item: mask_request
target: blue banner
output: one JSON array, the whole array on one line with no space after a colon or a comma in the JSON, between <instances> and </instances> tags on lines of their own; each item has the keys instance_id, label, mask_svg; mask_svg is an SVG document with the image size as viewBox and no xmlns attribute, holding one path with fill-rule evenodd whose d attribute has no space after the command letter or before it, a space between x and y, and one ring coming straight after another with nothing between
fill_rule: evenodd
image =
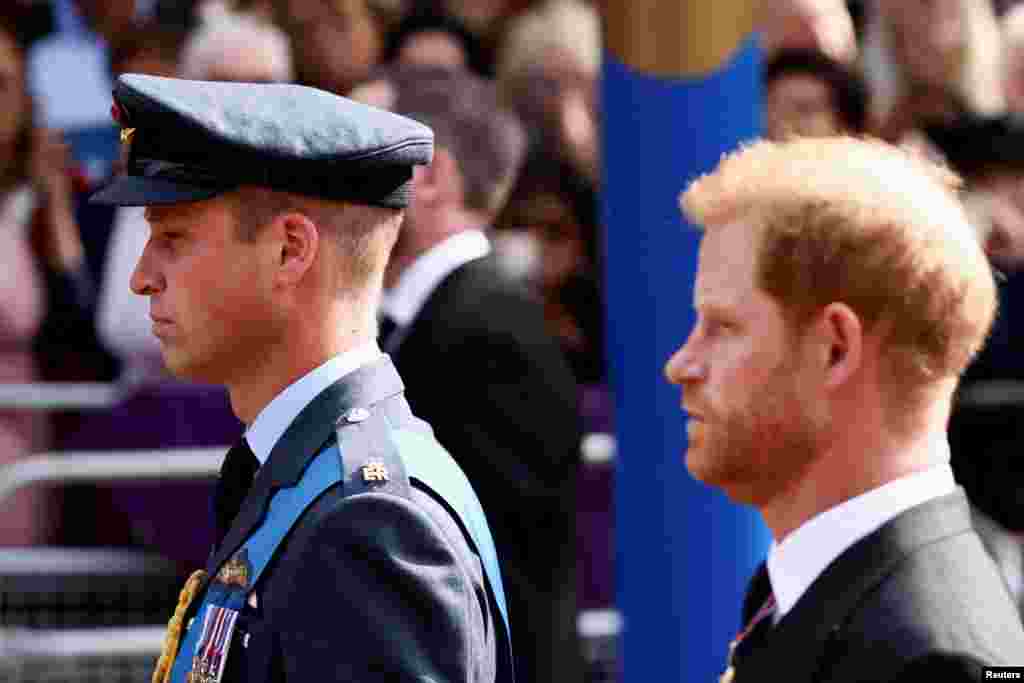
<instances>
[{"instance_id":1,"label":"blue banner","mask_svg":"<svg viewBox=\"0 0 1024 683\"><path fill-rule=\"evenodd\" d=\"M605 171L604 207L609 349L619 445L616 476L617 599L625 621L622 642L623 680L627 683L716 681L724 668L728 644L739 628L741 602L746 582L770 545L770 536L754 510L734 505L723 494L694 480L685 468L685 416L681 409L679 389L666 383L662 370L667 359L684 342L693 325L692 292L700 233L686 223L678 207L678 195L694 177L713 168L724 153L757 136L761 129L760 53L755 37L747 36L723 65L706 74L681 78L647 75L626 65L608 50L605 55L603 87Z\"/></svg>"}]
</instances>

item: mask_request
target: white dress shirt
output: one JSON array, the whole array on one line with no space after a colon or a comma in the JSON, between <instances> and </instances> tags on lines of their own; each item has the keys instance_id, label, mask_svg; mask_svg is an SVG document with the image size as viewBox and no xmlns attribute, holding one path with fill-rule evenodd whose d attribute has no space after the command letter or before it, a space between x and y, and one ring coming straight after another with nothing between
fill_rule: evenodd
<instances>
[{"instance_id":1,"label":"white dress shirt","mask_svg":"<svg viewBox=\"0 0 1024 683\"><path fill-rule=\"evenodd\" d=\"M361 367L370 363L382 355L375 341L371 342L331 358L287 387L263 408L246 430L245 438L261 465L265 464L273 448L300 412L317 396L335 382Z\"/></svg>"},{"instance_id":2,"label":"white dress shirt","mask_svg":"<svg viewBox=\"0 0 1024 683\"><path fill-rule=\"evenodd\" d=\"M767 560L767 569L777 606L773 618L776 623L790 610L824 570L848 548L906 510L930 500L952 493L957 489L951 468L948 464L949 447L943 435L928 447L942 453L943 463L898 479L848 500L810 519L784 538L782 543L772 543Z\"/></svg>"},{"instance_id":3,"label":"white dress shirt","mask_svg":"<svg viewBox=\"0 0 1024 683\"><path fill-rule=\"evenodd\" d=\"M390 316L401 329L412 323L432 293L449 274L469 262L490 254L491 246L486 234L479 230L466 230L453 235L422 254L401 274L395 286L384 292L381 304L381 313Z\"/></svg>"}]
</instances>

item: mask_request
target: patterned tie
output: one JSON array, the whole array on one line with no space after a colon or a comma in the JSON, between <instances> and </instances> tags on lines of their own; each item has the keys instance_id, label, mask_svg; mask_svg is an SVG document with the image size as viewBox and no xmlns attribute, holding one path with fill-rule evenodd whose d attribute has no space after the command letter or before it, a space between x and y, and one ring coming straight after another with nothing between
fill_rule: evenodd
<instances>
[{"instance_id":1,"label":"patterned tie","mask_svg":"<svg viewBox=\"0 0 1024 683\"><path fill-rule=\"evenodd\" d=\"M771 621L766 618L774 613L776 605L774 595L770 594L765 602L744 628L730 644L727 664L727 668L720 677L719 683L732 683L735 676L735 662L748 655L753 645L760 641L770 630Z\"/></svg>"},{"instance_id":2,"label":"patterned tie","mask_svg":"<svg viewBox=\"0 0 1024 683\"><path fill-rule=\"evenodd\" d=\"M220 475L214 495L215 531L215 547L219 547L234 521L249 490L260 463L243 437L238 443L229 450L222 464Z\"/></svg>"}]
</instances>

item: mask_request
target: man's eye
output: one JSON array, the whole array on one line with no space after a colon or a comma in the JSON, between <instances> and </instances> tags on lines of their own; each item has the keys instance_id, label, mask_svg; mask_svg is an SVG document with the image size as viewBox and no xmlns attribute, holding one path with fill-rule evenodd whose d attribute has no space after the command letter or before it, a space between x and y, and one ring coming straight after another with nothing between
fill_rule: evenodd
<instances>
[{"instance_id":1,"label":"man's eye","mask_svg":"<svg viewBox=\"0 0 1024 683\"><path fill-rule=\"evenodd\" d=\"M715 335L724 333L728 333L734 330L735 326L730 322L718 320L710 321L705 323L706 330L709 335Z\"/></svg>"}]
</instances>

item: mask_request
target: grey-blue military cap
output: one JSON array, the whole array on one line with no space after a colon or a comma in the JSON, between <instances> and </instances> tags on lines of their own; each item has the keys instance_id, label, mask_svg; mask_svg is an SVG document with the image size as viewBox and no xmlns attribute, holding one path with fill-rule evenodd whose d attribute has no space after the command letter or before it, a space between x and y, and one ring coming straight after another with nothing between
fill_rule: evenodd
<instances>
[{"instance_id":1,"label":"grey-blue military cap","mask_svg":"<svg viewBox=\"0 0 1024 683\"><path fill-rule=\"evenodd\" d=\"M304 85L194 81L135 74L120 75L114 87L114 116L121 126L123 171L91 198L93 202L130 206L169 204L207 199L243 185L255 185L307 196L397 208L408 206L413 166L431 163L434 135L427 125Z\"/></svg>"}]
</instances>

